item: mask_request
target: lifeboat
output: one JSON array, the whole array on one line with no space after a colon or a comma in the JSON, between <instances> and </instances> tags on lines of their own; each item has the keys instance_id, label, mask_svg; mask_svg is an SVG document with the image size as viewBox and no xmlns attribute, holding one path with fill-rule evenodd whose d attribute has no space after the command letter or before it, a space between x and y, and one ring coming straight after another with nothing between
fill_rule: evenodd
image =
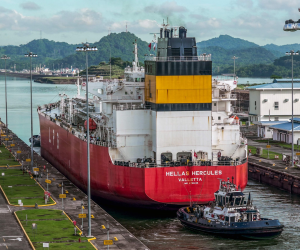
<instances>
[{"instance_id":1,"label":"lifeboat","mask_svg":"<svg viewBox=\"0 0 300 250\"><path fill-rule=\"evenodd\" d=\"M97 127L97 125L93 119L89 118L89 129L91 130L95 130ZM84 126L86 130L87 128L87 121L85 121Z\"/></svg>"}]
</instances>

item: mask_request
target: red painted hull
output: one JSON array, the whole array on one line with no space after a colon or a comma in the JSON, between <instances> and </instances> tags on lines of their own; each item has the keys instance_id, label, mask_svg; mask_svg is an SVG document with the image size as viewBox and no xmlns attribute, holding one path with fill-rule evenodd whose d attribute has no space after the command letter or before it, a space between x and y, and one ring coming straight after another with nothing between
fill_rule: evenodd
<instances>
[{"instance_id":1,"label":"red painted hull","mask_svg":"<svg viewBox=\"0 0 300 250\"><path fill-rule=\"evenodd\" d=\"M158 209L164 209L175 208L189 204L191 200L197 203L206 203L214 199L214 193L219 187L219 178L225 179L234 177L235 182L243 190L247 184L248 176L248 163L236 166L189 166L146 168L138 168L114 165L111 160L107 147L90 144L91 187L91 192L93 196L97 196L112 201L121 202L133 206ZM41 152L42 156L66 176L69 180L82 189L86 191L87 181L87 144L50 120L46 119L43 115L39 115L40 119L41 145Z\"/></svg>"}]
</instances>

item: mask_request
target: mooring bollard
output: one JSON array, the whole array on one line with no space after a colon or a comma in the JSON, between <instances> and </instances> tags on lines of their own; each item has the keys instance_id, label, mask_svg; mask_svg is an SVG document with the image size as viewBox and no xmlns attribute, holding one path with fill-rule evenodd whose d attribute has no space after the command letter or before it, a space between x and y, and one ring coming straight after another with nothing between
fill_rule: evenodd
<instances>
[{"instance_id":1,"label":"mooring bollard","mask_svg":"<svg viewBox=\"0 0 300 250\"><path fill-rule=\"evenodd\" d=\"M76 226L77 222L74 220L73 219L74 231L74 235L77 236L77 227Z\"/></svg>"}]
</instances>

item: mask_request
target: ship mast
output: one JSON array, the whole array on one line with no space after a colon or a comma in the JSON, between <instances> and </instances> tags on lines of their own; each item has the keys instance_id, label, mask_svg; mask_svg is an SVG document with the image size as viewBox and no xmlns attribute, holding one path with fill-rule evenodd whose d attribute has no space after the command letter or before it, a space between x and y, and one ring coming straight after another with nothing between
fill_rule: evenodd
<instances>
[{"instance_id":1,"label":"ship mast","mask_svg":"<svg viewBox=\"0 0 300 250\"><path fill-rule=\"evenodd\" d=\"M80 77L78 72L77 81L77 85L76 83L77 89L77 96L79 99L80 95L80 82L79 81Z\"/></svg>"},{"instance_id":2,"label":"ship mast","mask_svg":"<svg viewBox=\"0 0 300 250\"><path fill-rule=\"evenodd\" d=\"M138 60L137 48L137 44L135 40L134 47L134 58L133 67L133 71L137 71L138 63L139 63Z\"/></svg>"}]
</instances>

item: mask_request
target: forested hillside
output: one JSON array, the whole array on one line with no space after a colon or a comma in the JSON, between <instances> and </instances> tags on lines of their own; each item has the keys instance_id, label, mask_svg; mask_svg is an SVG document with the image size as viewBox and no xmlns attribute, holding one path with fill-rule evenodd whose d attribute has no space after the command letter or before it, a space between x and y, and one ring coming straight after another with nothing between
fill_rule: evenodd
<instances>
[{"instance_id":1,"label":"forested hillside","mask_svg":"<svg viewBox=\"0 0 300 250\"><path fill-rule=\"evenodd\" d=\"M198 54L206 53L212 55L213 67L213 74L229 73L233 73L233 56L237 57L236 62L236 72L241 76L270 76L270 74L277 74L286 77L290 75L290 58L284 56L286 51L293 49L296 51L300 49L300 44L282 45L268 44L264 46L260 46L254 43L239 38L235 38L228 35L221 35L218 37L203 41L197 42ZM31 52L38 54L38 57L32 60L33 66L37 66L41 65L53 69L57 69L69 67L85 69L85 54L81 52L76 52L76 47L83 45L52 41L45 39L34 40L26 44L18 46L4 46L0 47L0 55L6 54L12 58L7 61L7 68L12 70L15 64L17 70L28 69L30 60L24 57L24 53ZM149 51L148 42L143 41L132 33L123 32L119 33L112 33L89 45L96 46L99 50L95 52L89 52L89 66L98 65L102 62L109 63L110 58L120 58L124 65L130 64L134 57L133 52L133 42L137 41L138 47L139 61L143 63L145 54L155 54L156 51ZM300 57L295 57L295 75L300 65ZM4 68L4 60L0 60L0 68ZM122 68L124 66L120 65L118 67Z\"/></svg>"},{"instance_id":2,"label":"forested hillside","mask_svg":"<svg viewBox=\"0 0 300 250\"><path fill-rule=\"evenodd\" d=\"M222 48L231 50L242 49L257 47L259 47L260 46L256 44L239 38L235 38L228 35L220 35L219 37L210 39L205 41L198 42L197 45L198 49L203 49L207 47L220 47Z\"/></svg>"},{"instance_id":3,"label":"forested hillside","mask_svg":"<svg viewBox=\"0 0 300 250\"><path fill-rule=\"evenodd\" d=\"M109 62L109 57L118 57L125 61L131 61L135 58L133 52L134 48L133 44L136 40L138 47L138 56L140 61L143 62L145 54L154 53L154 51L149 52L148 43L142 40L131 33L122 32L117 34L112 32L109 36L105 36L99 40L101 41L92 44L98 48L98 51L89 53L89 65L97 65L101 62ZM78 52L62 59L53 61L56 64L73 65L73 67L78 67L82 68L85 64L85 57L82 52Z\"/></svg>"},{"instance_id":4,"label":"forested hillside","mask_svg":"<svg viewBox=\"0 0 300 250\"><path fill-rule=\"evenodd\" d=\"M0 55L9 55L12 59L7 61L8 68L12 68L15 63L16 65L16 69L20 70L25 68L29 69L29 59L24 57L24 53L31 52L35 53L39 56L33 59L32 63L35 65L40 64L51 69L58 69L63 67L84 68L85 62L85 55L81 52L76 52L76 47L83 45L81 44L72 44L50 41L46 39L39 40L34 40L25 45L15 46L6 46L0 47ZM97 46L98 51L89 53L89 65L98 65L101 61L109 62L109 57L119 57L124 61L132 61L134 57L133 52L134 48L132 43L136 41L138 45L139 60L143 63L145 54L154 53L153 49L149 52L148 43L142 40L131 33L122 32L117 34L113 33L107 36L102 37L98 42L90 43L90 46ZM0 60L0 68L4 68L4 61Z\"/></svg>"},{"instance_id":5,"label":"forested hillside","mask_svg":"<svg viewBox=\"0 0 300 250\"><path fill-rule=\"evenodd\" d=\"M226 72L229 73L233 73L233 67L234 63L232 58L233 56L237 57L236 62L236 67L238 67L255 64L272 64L276 57L269 51L263 48L259 47L255 47L243 49L238 49L233 51L228 49L226 49L219 47L209 47L198 50L199 54L206 53L212 55L213 69L213 73L216 74L219 72L223 72L223 69L227 68L232 66L232 72Z\"/></svg>"}]
</instances>

